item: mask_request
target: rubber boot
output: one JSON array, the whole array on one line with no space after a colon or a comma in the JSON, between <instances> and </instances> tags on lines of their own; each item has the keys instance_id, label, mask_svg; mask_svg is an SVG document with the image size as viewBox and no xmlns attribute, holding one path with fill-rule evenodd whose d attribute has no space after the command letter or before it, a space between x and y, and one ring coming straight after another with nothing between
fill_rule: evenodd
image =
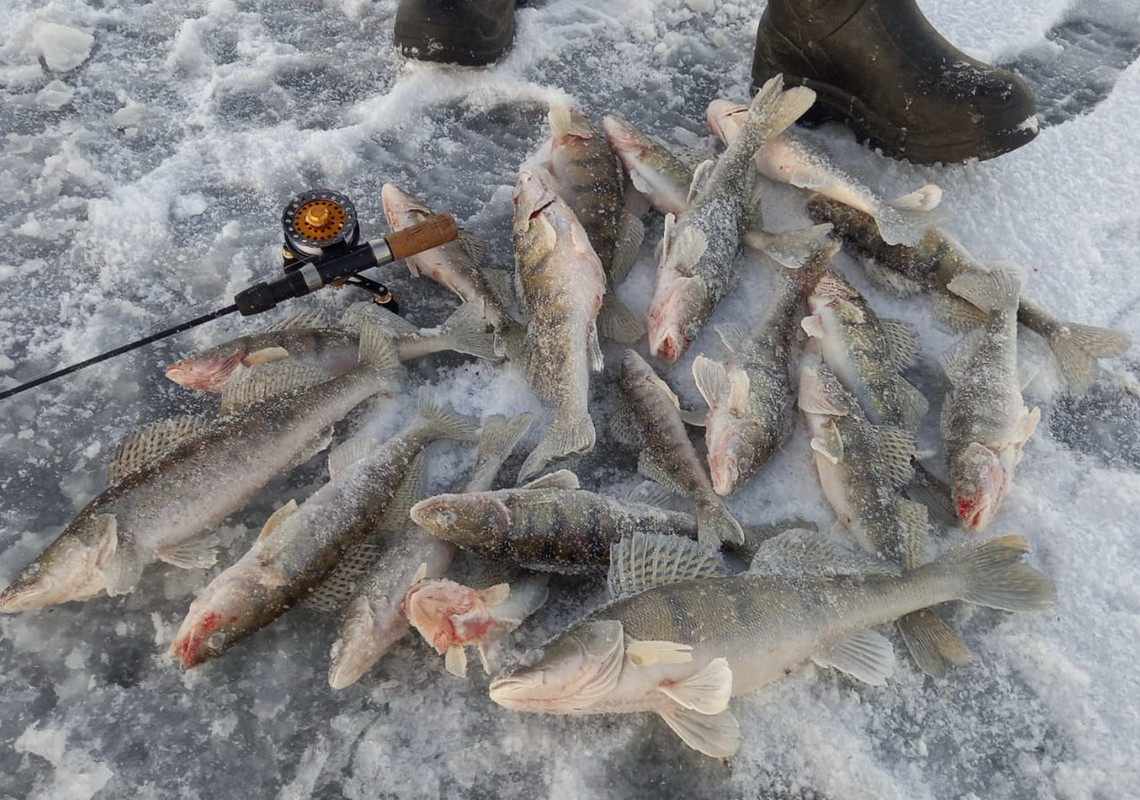
<instances>
[{"instance_id":1,"label":"rubber boot","mask_svg":"<svg viewBox=\"0 0 1140 800\"><path fill-rule=\"evenodd\" d=\"M759 25L752 71L753 91L776 73L784 73L786 85L805 85L817 91L817 102L803 120L810 124L836 119L851 127L859 140L881 149L884 154L918 163L952 163L998 156L1032 141L1038 131L1033 94L1025 82L1010 72L981 63L956 49L933 29L912 0L769 0Z\"/></svg>"},{"instance_id":2,"label":"rubber boot","mask_svg":"<svg viewBox=\"0 0 1140 800\"><path fill-rule=\"evenodd\" d=\"M508 50L514 38L516 0L400 0L395 19L394 37L398 50L408 58L469 66L484 66L499 60Z\"/></svg>"}]
</instances>

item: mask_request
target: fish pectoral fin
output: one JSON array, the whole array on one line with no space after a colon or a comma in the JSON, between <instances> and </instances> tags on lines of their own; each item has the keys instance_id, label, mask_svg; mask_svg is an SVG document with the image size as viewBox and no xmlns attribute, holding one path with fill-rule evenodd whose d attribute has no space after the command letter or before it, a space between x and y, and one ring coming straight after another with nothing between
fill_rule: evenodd
<instances>
[{"instance_id":1,"label":"fish pectoral fin","mask_svg":"<svg viewBox=\"0 0 1140 800\"><path fill-rule=\"evenodd\" d=\"M726 711L732 692L733 675L726 658L722 657L712 660L698 672L680 681L670 683L665 681L657 687L659 691L683 707L704 715L716 715Z\"/></svg>"},{"instance_id":2,"label":"fish pectoral fin","mask_svg":"<svg viewBox=\"0 0 1140 800\"><path fill-rule=\"evenodd\" d=\"M669 641L645 641L631 640L626 646L626 656L634 666L646 666L658 664L670 664L687 663L692 661L692 646Z\"/></svg>"},{"instance_id":3,"label":"fish pectoral fin","mask_svg":"<svg viewBox=\"0 0 1140 800\"><path fill-rule=\"evenodd\" d=\"M739 724L734 716L728 710L715 715L703 715L691 710L677 706L658 713L666 723L689 747L715 758L726 758L735 754L740 746L741 736Z\"/></svg>"},{"instance_id":4,"label":"fish pectoral fin","mask_svg":"<svg viewBox=\"0 0 1140 800\"><path fill-rule=\"evenodd\" d=\"M827 438L819 437L813 437L810 442L810 448L824 457L827 461L833 465L840 463L843 457L843 444L841 438L837 435Z\"/></svg>"},{"instance_id":5,"label":"fish pectoral fin","mask_svg":"<svg viewBox=\"0 0 1140 800\"><path fill-rule=\"evenodd\" d=\"M500 605L506 601L512 592L509 583L500 583L476 593L486 606L491 607Z\"/></svg>"},{"instance_id":6,"label":"fish pectoral fin","mask_svg":"<svg viewBox=\"0 0 1140 800\"><path fill-rule=\"evenodd\" d=\"M211 567L217 562L217 547L220 541L216 535L211 534L205 537L181 543L175 547L160 551L157 555L158 559L173 566L184 569L206 569Z\"/></svg>"},{"instance_id":7,"label":"fish pectoral fin","mask_svg":"<svg viewBox=\"0 0 1140 800\"><path fill-rule=\"evenodd\" d=\"M687 197L686 204L691 206L692 202L705 186L715 167L716 162L712 159L707 159L698 164L694 170Z\"/></svg>"},{"instance_id":8,"label":"fish pectoral fin","mask_svg":"<svg viewBox=\"0 0 1140 800\"><path fill-rule=\"evenodd\" d=\"M801 327L808 336L821 339L825 337L825 331L821 319L818 315L808 315L801 319Z\"/></svg>"},{"instance_id":9,"label":"fish pectoral fin","mask_svg":"<svg viewBox=\"0 0 1140 800\"><path fill-rule=\"evenodd\" d=\"M607 419L607 428L612 437L621 444L633 448L640 447L643 440L642 432L635 414L628 405L623 404Z\"/></svg>"},{"instance_id":10,"label":"fish pectoral fin","mask_svg":"<svg viewBox=\"0 0 1140 800\"><path fill-rule=\"evenodd\" d=\"M703 355L698 355L694 360L692 366L692 373L696 386L709 408L715 408L727 402L731 389L726 366L722 363L708 358Z\"/></svg>"},{"instance_id":11,"label":"fish pectoral fin","mask_svg":"<svg viewBox=\"0 0 1140 800\"><path fill-rule=\"evenodd\" d=\"M113 485L127 475L151 464L159 460L182 442L207 427L210 423L205 419L189 416L180 416L142 426L124 437L118 446L108 468L107 481L108 485Z\"/></svg>"},{"instance_id":12,"label":"fish pectoral fin","mask_svg":"<svg viewBox=\"0 0 1140 800\"><path fill-rule=\"evenodd\" d=\"M618 297L611 286L602 298L602 304L597 317L597 328L601 337L607 340L628 344L637 341L645 332L644 326L638 317Z\"/></svg>"},{"instance_id":13,"label":"fish pectoral fin","mask_svg":"<svg viewBox=\"0 0 1140 800\"><path fill-rule=\"evenodd\" d=\"M142 574L144 565L138 552L133 542L125 541L121 536L117 538L115 550L108 563L105 572L105 576L107 595L116 596L130 593L134 590ZM114 519L113 515L103 515L110 517Z\"/></svg>"},{"instance_id":14,"label":"fish pectoral fin","mask_svg":"<svg viewBox=\"0 0 1140 800\"><path fill-rule=\"evenodd\" d=\"M895 664L895 657L891 643L883 635L871 630L861 630L853 633L836 643L825 653L816 656L812 659L818 666L835 668L871 685L882 686L893 672Z\"/></svg>"},{"instance_id":15,"label":"fish pectoral fin","mask_svg":"<svg viewBox=\"0 0 1140 800\"><path fill-rule=\"evenodd\" d=\"M644 238L644 225L638 217L625 209L622 214L615 253L611 262L610 273L614 286L609 287L612 291L616 285L624 281L637 257Z\"/></svg>"},{"instance_id":16,"label":"fish pectoral fin","mask_svg":"<svg viewBox=\"0 0 1140 800\"><path fill-rule=\"evenodd\" d=\"M732 352L737 352L749 341L749 330L744 326L732 323L722 323L714 326L714 330L724 347Z\"/></svg>"},{"instance_id":17,"label":"fish pectoral fin","mask_svg":"<svg viewBox=\"0 0 1140 800\"><path fill-rule=\"evenodd\" d=\"M457 644L453 644L448 647L446 652L444 661L446 670L453 675L460 678L467 678L467 655L463 646Z\"/></svg>"},{"instance_id":18,"label":"fish pectoral fin","mask_svg":"<svg viewBox=\"0 0 1140 800\"><path fill-rule=\"evenodd\" d=\"M356 463L372 453L380 446L379 442L367 436L358 436L349 439L336 447L329 452L327 466L331 478L340 474Z\"/></svg>"},{"instance_id":19,"label":"fish pectoral fin","mask_svg":"<svg viewBox=\"0 0 1140 800\"><path fill-rule=\"evenodd\" d=\"M568 469L562 469L539 477L518 488L524 489L580 489L580 483L576 474Z\"/></svg>"},{"instance_id":20,"label":"fish pectoral fin","mask_svg":"<svg viewBox=\"0 0 1140 800\"><path fill-rule=\"evenodd\" d=\"M679 415L684 424L694 427L703 428L707 427L708 419L708 410L702 411L680 408Z\"/></svg>"},{"instance_id":21,"label":"fish pectoral fin","mask_svg":"<svg viewBox=\"0 0 1140 800\"><path fill-rule=\"evenodd\" d=\"M270 535L276 527L295 512L298 507L298 505L295 499L291 499L271 514L264 524L255 541L260 540Z\"/></svg>"},{"instance_id":22,"label":"fish pectoral fin","mask_svg":"<svg viewBox=\"0 0 1140 800\"><path fill-rule=\"evenodd\" d=\"M242 363L247 366L252 366L256 364L262 364L275 362L289 357L289 351L282 347L276 346L259 349L249 354L242 359Z\"/></svg>"},{"instance_id":23,"label":"fish pectoral fin","mask_svg":"<svg viewBox=\"0 0 1140 800\"><path fill-rule=\"evenodd\" d=\"M615 599L639 593L654 587L691 579L715 577L723 577L725 569L717 551L686 538L670 534L655 534L633 533L610 547L611 564L608 575L608 586L611 597Z\"/></svg>"}]
</instances>

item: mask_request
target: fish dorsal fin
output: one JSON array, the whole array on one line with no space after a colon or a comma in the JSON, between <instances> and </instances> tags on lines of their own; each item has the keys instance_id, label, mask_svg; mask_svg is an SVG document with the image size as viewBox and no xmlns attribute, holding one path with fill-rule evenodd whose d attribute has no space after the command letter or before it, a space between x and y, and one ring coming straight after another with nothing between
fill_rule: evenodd
<instances>
[{"instance_id":1,"label":"fish dorsal fin","mask_svg":"<svg viewBox=\"0 0 1140 800\"><path fill-rule=\"evenodd\" d=\"M675 642L663 641L648 641L630 640L626 645L626 656L633 666L649 666L659 664L670 664L687 663L692 661L692 646Z\"/></svg>"},{"instance_id":2,"label":"fish dorsal fin","mask_svg":"<svg viewBox=\"0 0 1140 800\"><path fill-rule=\"evenodd\" d=\"M180 444L209 426L208 420L190 416L181 416L141 426L123 438L116 450L108 468L107 483L113 485L127 475L156 462Z\"/></svg>"},{"instance_id":3,"label":"fish dorsal fin","mask_svg":"<svg viewBox=\"0 0 1140 800\"><path fill-rule=\"evenodd\" d=\"M834 668L846 673L859 680L874 686L883 686L894 670L895 660L893 649L888 639L872 630L859 630L838 641L826 652L812 658L818 666Z\"/></svg>"},{"instance_id":4,"label":"fish dorsal fin","mask_svg":"<svg viewBox=\"0 0 1140 800\"><path fill-rule=\"evenodd\" d=\"M327 314L320 308L311 308L294 313L265 328L265 332L274 332L298 329L329 328L330 324Z\"/></svg>"},{"instance_id":5,"label":"fish dorsal fin","mask_svg":"<svg viewBox=\"0 0 1140 800\"><path fill-rule=\"evenodd\" d=\"M693 201L700 193L704 188L715 167L716 162L712 159L708 159L698 164L693 173L692 181L690 185L687 197L686 204L691 205Z\"/></svg>"},{"instance_id":6,"label":"fish dorsal fin","mask_svg":"<svg viewBox=\"0 0 1140 800\"><path fill-rule=\"evenodd\" d=\"M285 520L297 511L298 505L296 499L291 499L272 513L267 519L255 540L260 540L270 536L275 529Z\"/></svg>"},{"instance_id":7,"label":"fish dorsal fin","mask_svg":"<svg viewBox=\"0 0 1140 800\"><path fill-rule=\"evenodd\" d=\"M334 569L309 591L300 602L304 605L318 611L332 614L341 612L356 592L360 585L386 551L385 544L372 540L367 540L353 545L341 556Z\"/></svg>"},{"instance_id":8,"label":"fish dorsal fin","mask_svg":"<svg viewBox=\"0 0 1140 800\"><path fill-rule=\"evenodd\" d=\"M899 375L895 382L896 394L898 398L899 412L904 425L912 429L916 427L929 410L929 402L919 389Z\"/></svg>"},{"instance_id":9,"label":"fish dorsal fin","mask_svg":"<svg viewBox=\"0 0 1140 800\"><path fill-rule=\"evenodd\" d=\"M648 589L680 581L725 576L725 569L718 553L714 550L682 537L673 535L634 533L611 546L608 586L611 596L615 599L639 593Z\"/></svg>"},{"instance_id":10,"label":"fish dorsal fin","mask_svg":"<svg viewBox=\"0 0 1140 800\"><path fill-rule=\"evenodd\" d=\"M923 504L898 497L895 501L896 512L899 517L903 540L901 557L904 570L914 569L924 564L928 529L928 508Z\"/></svg>"},{"instance_id":11,"label":"fish dorsal fin","mask_svg":"<svg viewBox=\"0 0 1140 800\"><path fill-rule=\"evenodd\" d=\"M225 383L221 395L220 415L227 415L252 405L266 401L293 391L313 387L328 380L329 376L323 368L284 361L238 368Z\"/></svg>"},{"instance_id":12,"label":"fish dorsal fin","mask_svg":"<svg viewBox=\"0 0 1140 800\"><path fill-rule=\"evenodd\" d=\"M445 668L449 673L459 678L467 678L467 663L468 661L465 649L461 644L451 644L446 650L444 662Z\"/></svg>"},{"instance_id":13,"label":"fish dorsal fin","mask_svg":"<svg viewBox=\"0 0 1140 800\"><path fill-rule=\"evenodd\" d=\"M638 217L625 209L622 213L615 251L611 263L609 272L613 284L608 290L613 291L616 286L624 281L637 258L644 238L644 225Z\"/></svg>"},{"instance_id":14,"label":"fish dorsal fin","mask_svg":"<svg viewBox=\"0 0 1140 800\"><path fill-rule=\"evenodd\" d=\"M423 479L425 456L421 450L413 458L409 464L404 478L396 489L379 522L378 531L382 533L396 533L410 523L410 508L424 498Z\"/></svg>"},{"instance_id":15,"label":"fish dorsal fin","mask_svg":"<svg viewBox=\"0 0 1140 800\"><path fill-rule=\"evenodd\" d=\"M836 576L897 575L901 572L898 566L874 557L861 551L853 551L840 545L836 540L826 534L803 529L793 528L769 539L758 548L748 570L755 574L792 576L806 574L821 576Z\"/></svg>"},{"instance_id":16,"label":"fish dorsal fin","mask_svg":"<svg viewBox=\"0 0 1140 800\"><path fill-rule=\"evenodd\" d=\"M478 266L484 262L486 248L486 244L482 238L470 231L465 229L460 229L455 240Z\"/></svg>"},{"instance_id":17,"label":"fish dorsal fin","mask_svg":"<svg viewBox=\"0 0 1140 800\"><path fill-rule=\"evenodd\" d=\"M739 724L734 716L727 711L714 715L704 715L680 706L672 706L658 713L674 732L690 747L706 755L716 758L727 758L735 754L739 748L741 737Z\"/></svg>"},{"instance_id":18,"label":"fish dorsal fin","mask_svg":"<svg viewBox=\"0 0 1140 800\"><path fill-rule=\"evenodd\" d=\"M562 469L539 477L518 488L524 489L580 489L580 483L576 474L569 469Z\"/></svg>"},{"instance_id":19,"label":"fish dorsal fin","mask_svg":"<svg viewBox=\"0 0 1140 800\"><path fill-rule=\"evenodd\" d=\"M370 301L362 301L353 304L346 310L341 319L341 326L345 329L359 334L365 318L387 334L397 336L415 334L419 329L414 325L386 308Z\"/></svg>"},{"instance_id":20,"label":"fish dorsal fin","mask_svg":"<svg viewBox=\"0 0 1140 800\"><path fill-rule=\"evenodd\" d=\"M720 657L712 660L701 670L685 679L670 683L663 683L657 687L659 691L684 708L708 716L714 716L726 710L732 691L733 676L726 658Z\"/></svg>"},{"instance_id":21,"label":"fish dorsal fin","mask_svg":"<svg viewBox=\"0 0 1140 800\"><path fill-rule=\"evenodd\" d=\"M958 342L941 354L939 362L951 385L958 385L968 373L971 362L987 335L985 327L979 327L971 330Z\"/></svg>"},{"instance_id":22,"label":"fish dorsal fin","mask_svg":"<svg viewBox=\"0 0 1140 800\"><path fill-rule=\"evenodd\" d=\"M879 437L883 463L887 479L893 489L898 489L908 484L914 476L913 461L916 454L916 446L915 437L910 431L894 427L885 426L876 429Z\"/></svg>"},{"instance_id":23,"label":"fish dorsal fin","mask_svg":"<svg viewBox=\"0 0 1140 800\"><path fill-rule=\"evenodd\" d=\"M373 453L380 447L380 443L371 437L363 436L356 436L344 442L331 450L328 456L328 470L331 478L335 478L359 461Z\"/></svg>"},{"instance_id":24,"label":"fish dorsal fin","mask_svg":"<svg viewBox=\"0 0 1140 800\"><path fill-rule=\"evenodd\" d=\"M731 390L727 368L723 363L710 359L703 355L699 355L693 360L692 371L694 381L699 392L710 408L718 408L727 403Z\"/></svg>"},{"instance_id":25,"label":"fish dorsal fin","mask_svg":"<svg viewBox=\"0 0 1140 800\"><path fill-rule=\"evenodd\" d=\"M899 370L909 367L917 360L920 351L917 331L913 325L904 321L892 319L879 319L880 327L888 348L892 365Z\"/></svg>"}]
</instances>

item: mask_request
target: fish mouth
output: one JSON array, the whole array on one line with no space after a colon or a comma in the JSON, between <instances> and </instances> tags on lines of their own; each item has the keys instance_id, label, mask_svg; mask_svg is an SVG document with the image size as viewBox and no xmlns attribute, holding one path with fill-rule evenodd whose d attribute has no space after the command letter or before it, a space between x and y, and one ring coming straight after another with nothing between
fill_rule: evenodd
<instances>
[{"instance_id":1,"label":"fish mouth","mask_svg":"<svg viewBox=\"0 0 1140 800\"><path fill-rule=\"evenodd\" d=\"M960 496L955 499L956 514L968 530L980 530L988 524L993 515L994 507L987 495L974 495L972 496Z\"/></svg>"},{"instance_id":2,"label":"fish mouth","mask_svg":"<svg viewBox=\"0 0 1140 800\"><path fill-rule=\"evenodd\" d=\"M541 702L543 698L535 696L535 691L541 689L544 683L541 673L526 673L516 676L502 676L492 681L489 688L489 694L492 701L506 708L521 711L541 710L534 707L537 703Z\"/></svg>"},{"instance_id":3,"label":"fish mouth","mask_svg":"<svg viewBox=\"0 0 1140 800\"><path fill-rule=\"evenodd\" d=\"M675 332L665 331L651 343L650 354L655 357L661 359L674 364L687 348L688 345L684 338Z\"/></svg>"}]
</instances>

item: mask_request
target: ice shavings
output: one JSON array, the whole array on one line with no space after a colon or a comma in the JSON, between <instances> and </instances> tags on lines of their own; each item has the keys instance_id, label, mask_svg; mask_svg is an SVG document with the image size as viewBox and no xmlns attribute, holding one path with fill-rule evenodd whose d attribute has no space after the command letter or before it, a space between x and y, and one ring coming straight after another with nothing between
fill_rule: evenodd
<instances>
[{"instance_id":1,"label":"ice shavings","mask_svg":"<svg viewBox=\"0 0 1140 800\"><path fill-rule=\"evenodd\" d=\"M34 25L32 30L31 41L49 69L56 72L68 72L83 64L89 57L95 38L91 32L61 23L41 20Z\"/></svg>"},{"instance_id":2,"label":"ice shavings","mask_svg":"<svg viewBox=\"0 0 1140 800\"><path fill-rule=\"evenodd\" d=\"M36 756L49 762L54 769L48 781L34 787L27 800L91 800L115 774L107 766L84 751L67 747L68 736L63 730L37 727L33 723L14 741L14 748L18 752Z\"/></svg>"}]
</instances>

